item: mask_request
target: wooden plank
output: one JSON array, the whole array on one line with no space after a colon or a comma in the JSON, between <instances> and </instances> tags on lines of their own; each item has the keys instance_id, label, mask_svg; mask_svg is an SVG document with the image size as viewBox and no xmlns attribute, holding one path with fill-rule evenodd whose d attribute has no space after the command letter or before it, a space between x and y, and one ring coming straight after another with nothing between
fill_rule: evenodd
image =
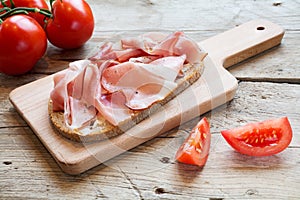
<instances>
[{"instance_id":1,"label":"wooden plank","mask_svg":"<svg viewBox=\"0 0 300 200\"><path fill-rule=\"evenodd\" d=\"M297 199L300 195L300 173L299 169L300 155L300 107L286 109L290 104L296 104L300 98L300 86L295 84L283 84L242 82L232 102L203 115L209 118L213 135L212 146L207 164L203 169L177 163L174 159L175 152L190 130L197 123L199 117L182 125L179 130L175 129L103 164L79 176L70 176L63 173L43 146L29 128L1 129L1 135L0 148L5 150L0 152L0 157L2 173L0 173L0 185L2 198L35 198L37 194L39 198L56 199L61 197L77 199L83 198L88 199L101 198L120 199L156 199L160 198L173 199L185 198L204 199L214 198L233 199L257 198L262 199ZM275 156L258 158L242 155L232 150L220 135L220 131L226 128L236 127L249 122L262 120L272 117L279 117L283 115L288 115L295 133L291 146L283 152ZM3 162L11 162L8 166Z\"/></svg>"},{"instance_id":2,"label":"wooden plank","mask_svg":"<svg viewBox=\"0 0 300 200\"><path fill-rule=\"evenodd\" d=\"M27 125L17 112L10 102L8 97L10 92L17 87L21 86L22 85L36 80L40 78L45 77L45 75L26 75L18 77L14 77L3 75L5 74L0 74L0 128L15 127L23 126L27 126Z\"/></svg>"},{"instance_id":3,"label":"wooden plank","mask_svg":"<svg viewBox=\"0 0 300 200\"><path fill-rule=\"evenodd\" d=\"M147 30L156 30L160 29L171 30L220 30L222 33L230 27L234 27L252 19L264 18L282 26L286 29L300 29L297 19L299 16L299 1L284 1L280 6L273 6L274 0L258 1L244 1L240 0L236 1L229 0L225 0L221 2L209 1L200 1L188 0L184 1L182 0L174 1L170 0L160 1L155 0L135 1L119 0L121 1L105 1L89 0L93 5L93 12L97 13L96 20L96 31L106 31Z\"/></svg>"}]
</instances>

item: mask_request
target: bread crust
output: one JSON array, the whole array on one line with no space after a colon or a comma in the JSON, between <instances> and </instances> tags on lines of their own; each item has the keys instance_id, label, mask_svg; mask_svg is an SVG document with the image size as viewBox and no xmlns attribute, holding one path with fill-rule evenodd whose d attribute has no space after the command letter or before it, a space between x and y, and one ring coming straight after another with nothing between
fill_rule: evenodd
<instances>
[{"instance_id":1,"label":"bread crust","mask_svg":"<svg viewBox=\"0 0 300 200\"><path fill-rule=\"evenodd\" d=\"M84 128L79 130L77 129L72 129L68 128L65 124L64 118L64 114L62 111L54 112L52 108L52 102L53 101L49 100L48 105L48 111L51 122L55 130L57 130L59 134L71 140L78 142L92 142L104 140L117 136L123 133L135 125L148 117L153 113L157 111L162 106L168 102L200 78L204 68L203 61L195 65L186 64L182 70L184 75L181 77L176 79L178 86L172 91L162 100L155 103L148 108L140 111L136 111L132 114L131 118L124 121L118 126L114 126L107 121L103 118L99 118L90 125L88 125Z\"/></svg>"}]
</instances>

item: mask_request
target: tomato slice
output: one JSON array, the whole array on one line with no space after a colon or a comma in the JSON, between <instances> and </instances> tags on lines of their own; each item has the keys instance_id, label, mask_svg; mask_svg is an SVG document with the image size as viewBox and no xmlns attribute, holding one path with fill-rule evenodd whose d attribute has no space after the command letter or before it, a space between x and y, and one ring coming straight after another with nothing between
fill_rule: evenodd
<instances>
[{"instance_id":1,"label":"tomato slice","mask_svg":"<svg viewBox=\"0 0 300 200\"><path fill-rule=\"evenodd\" d=\"M176 160L182 163L200 166L204 166L207 160L209 152L210 146L211 136L209 124L206 118L204 116L204 118L200 120L196 126L193 129L188 137L181 146L178 150L176 154Z\"/></svg>"},{"instance_id":2,"label":"tomato slice","mask_svg":"<svg viewBox=\"0 0 300 200\"><path fill-rule=\"evenodd\" d=\"M247 124L247 125L229 130L221 131L221 133L227 142L237 151L243 154L254 156L268 156L276 154L282 151L287 148L290 143L292 139L292 130L291 126L287 117L276 119L272 119L261 122Z\"/></svg>"}]
</instances>

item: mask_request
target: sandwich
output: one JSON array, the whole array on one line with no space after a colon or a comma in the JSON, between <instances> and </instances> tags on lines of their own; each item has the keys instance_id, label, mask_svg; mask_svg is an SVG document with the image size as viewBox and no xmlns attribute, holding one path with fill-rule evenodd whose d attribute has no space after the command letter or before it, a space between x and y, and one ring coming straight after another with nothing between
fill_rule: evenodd
<instances>
[{"instance_id":1,"label":"sandwich","mask_svg":"<svg viewBox=\"0 0 300 200\"><path fill-rule=\"evenodd\" d=\"M86 59L75 61L70 63L68 68L55 74L53 79L54 83L54 87L50 95L48 106L49 116L54 128L62 135L74 141L81 142L93 142L108 139L122 134L152 114L196 81L200 77L203 70L203 60L207 53L203 52L194 41L189 38L182 32L177 31L168 35L163 33L146 33L137 37L125 38L115 43L107 42L103 43L94 55Z\"/></svg>"}]
</instances>

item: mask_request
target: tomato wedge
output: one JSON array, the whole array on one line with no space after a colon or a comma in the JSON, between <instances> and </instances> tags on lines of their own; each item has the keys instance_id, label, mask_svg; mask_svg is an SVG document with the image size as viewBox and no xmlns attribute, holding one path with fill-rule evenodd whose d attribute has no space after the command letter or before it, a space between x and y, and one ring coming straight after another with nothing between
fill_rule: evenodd
<instances>
[{"instance_id":1,"label":"tomato wedge","mask_svg":"<svg viewBox=\"0 0 300 200\"><path fill-rule=\"evenodd\" d=\"M272 119L261 122L247 124L247 125L229 130L221 131L222 135L229 144L237 151L243 154L254 156L268 156L276 154L282 151L287 148L290 143L292 139L292 130L291 126L287 117L276 119Z\"/></svg>"},{"instance_id":2,"label":"tomato wedge","mask_svg":"<svg viewBox=\"0 0 300 200\"><path fill-rule=\"evenodd\" d=\"M204 166L207 160L209 152L210 146L211 136L209 124L206 118L204 116L204 118L200 120L196 126L193 129L188 137L181 146L178 150L176 154L176 159L177 161L182 163L200 166Z\"/></svg>"}]
</instances>

